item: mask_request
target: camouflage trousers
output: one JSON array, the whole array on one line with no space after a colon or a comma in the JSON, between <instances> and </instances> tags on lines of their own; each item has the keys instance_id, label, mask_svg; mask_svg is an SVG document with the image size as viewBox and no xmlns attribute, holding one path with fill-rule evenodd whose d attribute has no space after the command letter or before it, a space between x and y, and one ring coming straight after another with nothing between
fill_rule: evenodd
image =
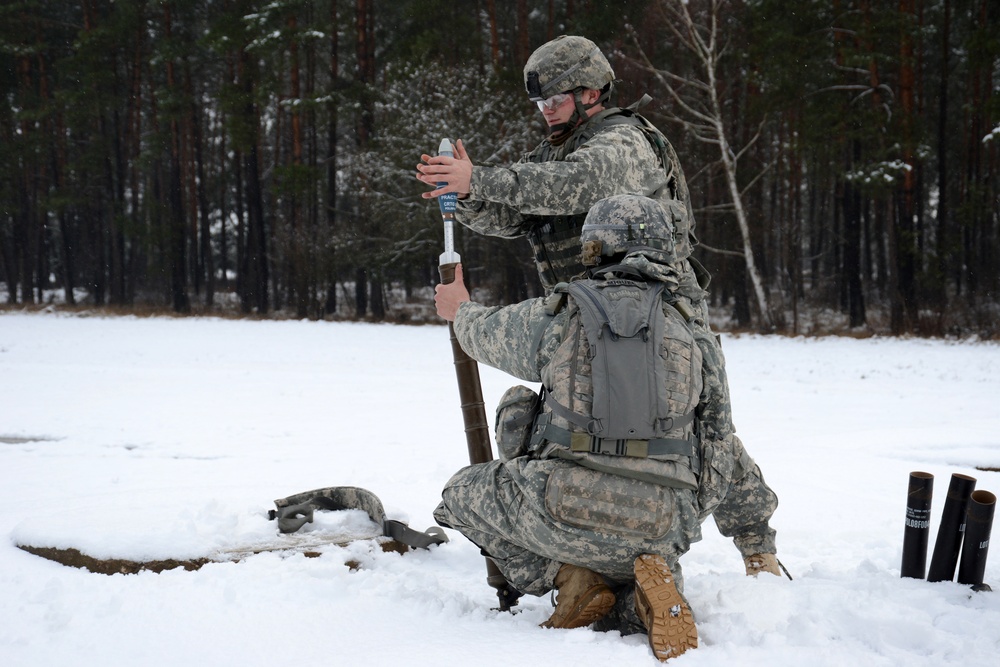
<instances>
[{"instance_id":1,"label":"camouflage trousers","mask_svg":"<svg viewBox=\"0 0 1000 667\"><path fill-rule=\"evenodd\" d=\"M627 585L634 579L633 560L642 553L662 554L682 585L678 560L701 535L694 491L669 488L586 469L572 462L555 459L538 460L521 457L505 462L497 460L465 467L448 480L433 516L440 525L459 531L495 562L508 581L520 591L541 597L554 588L555 575L565 563L584 567L605 576L612 585Z\"/></svg>"}]
</instances>

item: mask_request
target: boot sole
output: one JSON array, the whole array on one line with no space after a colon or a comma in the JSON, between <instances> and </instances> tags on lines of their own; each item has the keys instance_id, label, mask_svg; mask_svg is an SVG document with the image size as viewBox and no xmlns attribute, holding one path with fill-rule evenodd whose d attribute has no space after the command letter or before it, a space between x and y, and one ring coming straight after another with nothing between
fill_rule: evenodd
<instances>
[{"instance_id":1,"label":"boot sole","mask_svg":"<svg viewBox=\"0 0 1000 667\"><path fill-rule=\"evenodd\" d=\"M636 559L634 566L636 585L635 591L636 611L646 625L650 646L655 656L661 661L670 659L698 646L698 635L692 612L675 586L673 576L663 557L651 554L644 554Z\"/></svg>"},{"instance_id":2,"label":"boot sole","mask_svg":"<svg viewBox=\"0 0 1000 667\"><path fill-rule=\"evenodd\" d=\"M556 618L559 614L557 605L557 611L539 627L550 628L571 629L588 626L607 615L615 605L615 595L608 586L601 584L592 587L579 597L574 606L561 618Z\"/></svg>"}]
</instances>

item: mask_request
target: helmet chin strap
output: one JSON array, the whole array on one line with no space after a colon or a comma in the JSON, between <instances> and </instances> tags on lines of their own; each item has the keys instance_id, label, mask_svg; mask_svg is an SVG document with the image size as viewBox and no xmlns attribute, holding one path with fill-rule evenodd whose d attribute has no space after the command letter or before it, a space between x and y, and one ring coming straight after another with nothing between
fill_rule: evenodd
<instances>
[{"instance_id":1,"label":"helmet chin strap","mask_svg":"<svg viewBox=\"0 0 1000 667\"><path fill-rule=\"evenodd\" d=\"M589 104L582 103L582 90L577 90L573 92L573 98L575 107L572 115L568 118L566 122L550 126L550 137L559 137L581 124L589 118L587 111L596 106L602 104L607 101L610 96L610 86L607 90L602 91L596 100Z\"/></svg>"}]
</instances>

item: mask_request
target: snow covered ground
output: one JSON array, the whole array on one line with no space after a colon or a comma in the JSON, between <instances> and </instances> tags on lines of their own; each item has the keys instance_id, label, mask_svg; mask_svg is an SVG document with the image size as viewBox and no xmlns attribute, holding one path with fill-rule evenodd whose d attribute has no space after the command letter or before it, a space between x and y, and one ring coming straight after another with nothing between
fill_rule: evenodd
<instances>
[{"instance_id":1,"label":"snow covered ground","mask_svg":"<svg viewBox=\"0 0 1000 667\"><path fill-rule=\"evenodd\" d=\"M0 664L7 666L72 665L574 665L654 665L644 637L538 628L552 608L549 599L524 597L518 614L497 614L480 552L456 532L447 545L404 555L371 552L365 544L331 550L320 558L267 554L185 571L106 576L60 565L15 548L15 541L79 548L97 557L145 558L193 556L229 541L273 531L264 516L275 498L319 487L347 485L368 488L381 498L389 515L422 530L430 525L441 487L467 457L446 328L345 323L115 318L0 313L0 535ZM1000 493L1000 474L975 467L1000 467L1000 344L908 340L798 339L726 336L725 343L738 431L782 501L775 519L781 558L796 580L744 577L737 550L708 523L704 538L683 560L687 593L698 622L702 646L670 664L765 666L980 666L1000 664L1000 547L995 547L985 576L998 592L973 594L964 586L899 578L908 472L924 470L936 476L931 548L951 473L976 476L979 488ZM488 414L512 378L482 367Z\"/></svg>"}]
</instances>

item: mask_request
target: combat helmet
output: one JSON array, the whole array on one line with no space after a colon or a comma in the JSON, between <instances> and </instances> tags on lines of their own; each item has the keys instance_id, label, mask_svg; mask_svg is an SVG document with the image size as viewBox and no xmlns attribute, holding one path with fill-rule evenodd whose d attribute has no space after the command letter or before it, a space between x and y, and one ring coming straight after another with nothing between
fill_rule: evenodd
<instances>
[{"instance_id":1,"label":"combat helmet","mask_svg":"<svg viewBox=\"0 0 1000 667\"><path fill-rule=\"evenodd\" d=\"M548 42L535 50L529 58L524 68L525 86L531 100L537 102L559 93L570 91L580 88L602 90L613 82L615 74L607 59L595 43L585 37L562 35Z\"/></svg>"},{"instance_id":2,"label":"combat helmet","mask_svg":"<svg viewBox=\"0 0 1000 667\"><path fill-rule=\"evenodd\" d=\"M675 227L672 214L659 202L646 196L625 194L609 197L598 201L589 210L582 226L581 237L582 248L581 262L584 266L593 267L603 263L619 261L632 251L653 251L660 263L669 263L675 258L674 239Z\"/></svg>"},{"instance_id":3,"label":"combat helmet","mask_svg":"<svg viewBox=\"0 0 1000 667\"><path fill-rule=\"evenodd\" d=\"M601 50L590 40L583 37L563 35L539 47L529 58L524 69L525 86L530 99L539 104L540 110L544 100L558 94L573 92L574 112L565 122L553 125L549 128L553 135L558 135L577 126L587 119L589 109L599 105L605 105L610 98L613 88L614 72ZM600 91L598 98L587 105L582 100L583 89L594 89Z\"/></svg>"}]
</instances>

